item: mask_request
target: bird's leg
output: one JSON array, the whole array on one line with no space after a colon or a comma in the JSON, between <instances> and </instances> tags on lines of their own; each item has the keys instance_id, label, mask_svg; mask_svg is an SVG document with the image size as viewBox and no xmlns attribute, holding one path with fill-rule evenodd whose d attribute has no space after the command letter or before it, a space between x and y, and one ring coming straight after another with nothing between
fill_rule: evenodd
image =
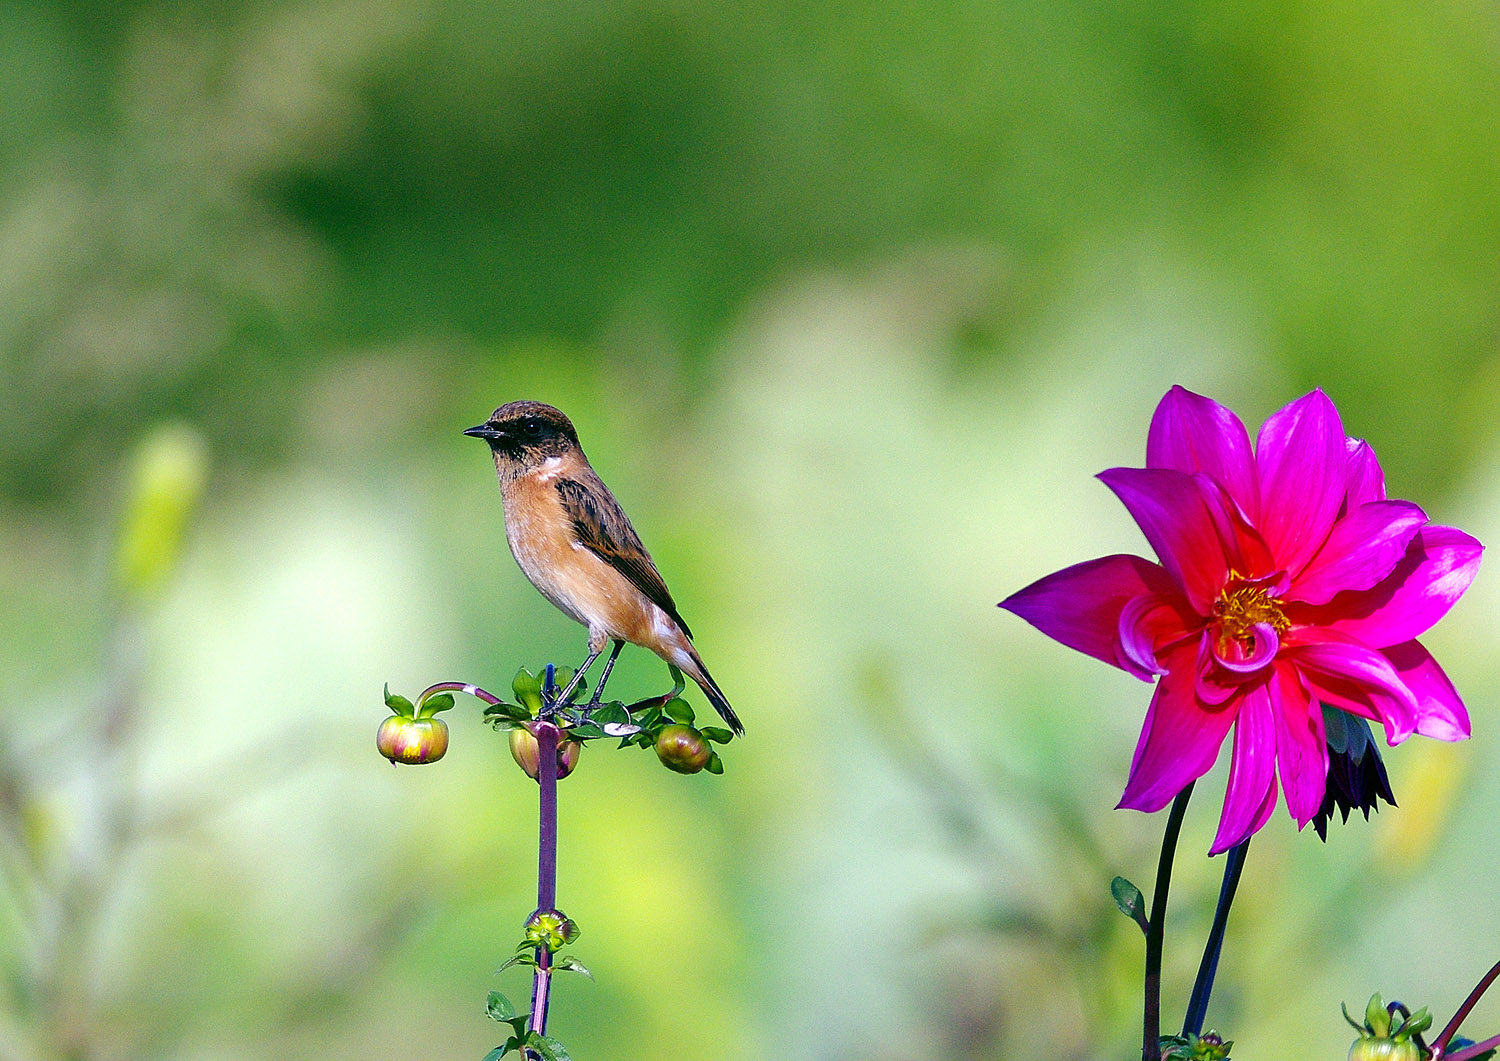
<instances>
[{"instance_id":1,"label":"bird's leg","mask_svg":"<svg viewBox=\"0 0 1500 1061\"><path fill-rule=\"evenodd\" d=\"M582 681L586 673L602 650L602 643L598 649L592 649L583 663L577 670L567 685L552 703L555 708L559 708L567 704L569 698Z\"/></svg>"},{"instance_id":2,"label":"bird's leg","mask_svg":"<svg viewBox=\"0 0 1500 1061\"><path fill-rule=\"evenodd\" d=\"M585 716L600 704L601 698L610 673L625 643L623 639L615 639L611 653L606 662L595 690L585 709Z\"/></svg>"}]
</instances>

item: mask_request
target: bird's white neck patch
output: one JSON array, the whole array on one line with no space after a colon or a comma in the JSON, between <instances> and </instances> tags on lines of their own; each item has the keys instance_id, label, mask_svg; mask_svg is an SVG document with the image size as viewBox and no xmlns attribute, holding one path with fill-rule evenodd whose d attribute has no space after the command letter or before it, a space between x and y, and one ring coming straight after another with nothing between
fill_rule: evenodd
<instances>
[{"instance_id":1,"label":"bird's white neck patch","mask_svg":"<svg viewBox=\"0 0 1500 1061\"><path fill-rule=\"evenodd\" d=\"M563 462L561 457L554 456L546 459L539 467L536 473L538 479L543 482L550 482L561 476Z\"/></svg>"}]
</instances>

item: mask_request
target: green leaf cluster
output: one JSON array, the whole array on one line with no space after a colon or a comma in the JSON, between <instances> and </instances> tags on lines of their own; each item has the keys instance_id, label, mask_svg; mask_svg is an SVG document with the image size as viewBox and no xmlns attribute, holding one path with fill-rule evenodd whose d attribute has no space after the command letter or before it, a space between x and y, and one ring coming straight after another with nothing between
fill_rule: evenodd
<instances>
[{"instance_id":1,"label":"green leaf cluster","mask_svg":"<svg viewBox=\"0 0 1500 1061\"><path fill-rule=\"evenodd\" d=\"M1233 1040L1226 1041L1213 1029L1200 1036L1192 1033L1185 1036L1175 1035L1162 1037L1160 1041L1162 1049L1162 1061L1231 1061L1229 1052L1233 1045Z\"/></svg>"},{"instance_id":2,"label":"green leaf cluster","mask_svg":"<svg viewBox=\"0 0 1500 1061\"><path fill-rule=\"evenodd\" d=\"M510 1054L531 1051L546 1061L571 1061L571 1056L561 1042L551 1037L543 1035L529 1029L530 1014L516 1014L513 1006L506 996L497 991L490 991L486 1005L486 1015L492 1019L511 1028L512 1034L504 1043L488 1052L482 1061L496 1061Z\"/></svg>"},{"instance_id":3,"label":"green leaf cluster","mask_svg":"<svg viewBox=\"0 0 1500 1061\"><path fill-rule=\"evenodd\" d=\"M429 695L414 704L406 697L391 692L387 683L384 688L383 696L386 706L397 716L415 719L431 718L440 712L451 709L455 704L455 700L451 693L441 692Z\"/></svg>"}]
</instances>

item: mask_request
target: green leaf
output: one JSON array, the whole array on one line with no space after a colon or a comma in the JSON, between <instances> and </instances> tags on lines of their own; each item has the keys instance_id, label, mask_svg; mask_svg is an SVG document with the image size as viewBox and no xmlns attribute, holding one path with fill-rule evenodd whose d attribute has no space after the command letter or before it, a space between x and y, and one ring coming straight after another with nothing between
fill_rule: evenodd
<instances>
[{"instance_id":1,"label":"green leaf","mask_svg":"<svg viewBox=\"0 0 1500 1061\"><path fill-rule=\"evenodd\" d=\"M415 709L411 702L403 696L391 693L387 682L384 688L384 702L395 714L407 717L413 717Z\"/></svg>"},{"instance_id":2,"label":"green leaf","mask_svg":"<svg viewBox=\"0 0 1500 1061\"><path fill-rule=\"evenodd\" d=\"M1149 919L1147 914L1145 901L1140 889L1124 877L1117 876L1112 879L1110 887L1115 902L1120 911L1130 918L1146 933L1149 929Z\"/></svg>"},{"instance_id":3,"label":"green leaf","mask_svg":"<svg viewBox=\"0 0 1500 1061\"><path fill-rule=\"evenodd\" d=\"M675 722L686 725L691 725L695 717L694 711L688 703L679 697L668 701L663 708L664 714Z\"/></svg>"},{"instance_id":4,"label":"green leaf","mask_svg":"<svg viewBox=\"0 0 1500 1061\"><path fill-rule=\"evenodd\" d=\"M509 1051L509 1044L494 1048L485 1055L482 1061L498 1061L511 1051Z\"/></svg>"},{"instance_id":5,"label":"green leaf","mask_svg":"<svg viewBox=\"0 0 1500 1061\"><path fill-rule=\"evenodd\" d=\"M496 717L518 722L529 721L532 716L524 706L503 702L487 706L482 713L487 720Z\"/></svg>"},{"instance_id":6,"label":"green leaf","mask_svg":"<svg viewBox=\"0 0 1500 1061\"><path fill-rule=\"evenodd\" d=\"M717 752L711 752L709 760L705 767L708 772L715 775L721 775L724 769L722 761Z\"/></svg>"},{"instance_id":7,"label":"green leaf","mask_svg":"<svg viewBox=\"0 0 1500 1061\"><path fill-rule=\"evenodd\" d=\"M532 716L540 710L542 705L541 688L541 680L522 665L518 670L512 682L512 689L519 702L524 705Z\"/></svg>"},{"instance_id":8,"label":"green leaf","mask_svg":"<svg viewBox=\"0 0 1500 1061\"><path fill-rule=\"evenodd\" d=\"M525 1044L526 1048L533 1050L541 1056L544 1061L571 1061L571 1056L560 1041L531 1031L526 1037Z\"/></svg>"},{"instance_id":9,"label":"green leaf","mask_svg":"<svg viewBox=\"0 0 1500 1061\"><path fill-rule=\"evenodd\" d=\"M537 963L534 953L524 953L515 955L502 964L496 972L501 972L513 966L519 966L536 967ZM532 946L530 943L525 946Z\"/></svg>"},{"instance_id":10,"label":"green leaf","mask_svg":"<svg viewBox=\"0 0 1500 1061\"><path fill-rule=\"evenodd\" d=\"M730 730L719 727L705 727L700 730L701 735L707 740L714 743L723 744L727 744L732 740L734 735Z\"/></svg>"},{"instance_id":11,"label":"green leaf","mask_svg":"<svg viewBox=\"0 0 1500 1061\"><path fill-rule=\"evenodd\" d=\"M486 1013L489 1018L498 1022L506 1022L515 1016L515 1011L512 1004L505 995L497 991L489 991L486 1006Z\"/></svg>"},{"instance_id":12,"label":"green leaf","mask_svg":"<svg viewBox=\"0 0 1500 1061\"><path fill-rule=\"evenodd\" d=\"M576 972L593 981L594 977L590 970L580 961L575 957L570 955L561 958L554 966L554 971L565 972Z\"/></svg>"},{"instance_id":13,"label":"green leaf","mask_svg":"<svg viewBox=\"0 0 1500 1061\"><path fill-rule=\"evenodd\" d=\"M602 727L609 724L624 725L630 725L632 720L620 701L612 701L595 708L590 717L592 724Z\"/></svg>"},{"instance_id":14,"label":"green leaf","mask_svg":"<svg viewBox=\"0 0 1500 1061\"><path fill-rule=\"evenodd\" d=\"M608 735L597 726L590 723L584 723L567 728L564 732L564 739L579 741L583 741L601 738Z\"/></svg>"},{"instance_id":15,"label":"green leaf","mask_svg":"<svg viewBox=\"0 0 1500 1061\"><path fill-rule=\"evenodd\" d=\"M673 664L669 663L669 671L675 684L670 694L670 698L677 698L685 688L685 681L681 670Z\"/></svg>"},{"instance_id":16,"label":"green leaf","mask_svg":"<svg viewBox=\"0 0 1500 1061\"><path fill-rule=\"evenodd\" d=\"M444 692L428 697L420 706L417 717L422 718L431 717L442 711L451 709L455 702L451 693Z\"/></svg>"}]
</instances>

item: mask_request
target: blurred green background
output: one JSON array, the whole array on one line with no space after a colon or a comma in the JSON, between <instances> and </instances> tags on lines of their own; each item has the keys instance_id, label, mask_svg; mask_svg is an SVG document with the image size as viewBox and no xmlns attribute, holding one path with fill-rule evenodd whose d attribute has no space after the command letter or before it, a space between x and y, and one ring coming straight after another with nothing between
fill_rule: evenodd
<instances>
[{"instance_id":1,"label":"blurred green background","mask_svg":"<svg viewBox=\"0 0 1500 1061\"><path fill-rule=\"evenodd\" d=\"M1492 542L1500 537L1500 24L1493 3L894 0L888 3L440 0L13 0L0 15L0 670L6 691L0 762L0 1058L476 1058L501 1038L481 1011L487 989L525 998L523 971L495 974L535 897L535 793L468 703L450 715L454 745L439 767L394 770L374 752L382 682L406 693L454 677L502 690L518 664L577 663L585 638L527 586L502 545L501 507L484 447L458 434L501 402L528 396L561 405L640 530L749 730L720 779L670 775L645 754L591 749L561 791L561 904L585 930L577 952L599 978L559 983L552 1027L579 1059L1123 1058L1138 1054L1140 940L1108 898L1115 872L1149 888L1163 818L1114 811L1149 690L1040 636L993 604L1053 568L1145 544L1093 473L1141 461L1151 407L1173 382L1215 396L1251 423L1317 385L1384 459L1391 491ZM1342 1057L1350 1037L1337 1012L1379 990L1448 1015L1500 950L1497 746L1500 598L1488 571L1428 642L1470 702L1475 738L1455 748L1417 739L1386 756L1401 806L1317 840L1279 812L1253 846L1210 1019L1237 1040L1236 1058ZM1221 868L1209 860L1222 764L1187 817L1168 939L1166 1024L1179 1020ZM646 696L666 682L659 661L627 650L611 689ZM1500 1001L1486 1000L1470 1028L1500 1031Z\"/></svg>"}]
</instances>

